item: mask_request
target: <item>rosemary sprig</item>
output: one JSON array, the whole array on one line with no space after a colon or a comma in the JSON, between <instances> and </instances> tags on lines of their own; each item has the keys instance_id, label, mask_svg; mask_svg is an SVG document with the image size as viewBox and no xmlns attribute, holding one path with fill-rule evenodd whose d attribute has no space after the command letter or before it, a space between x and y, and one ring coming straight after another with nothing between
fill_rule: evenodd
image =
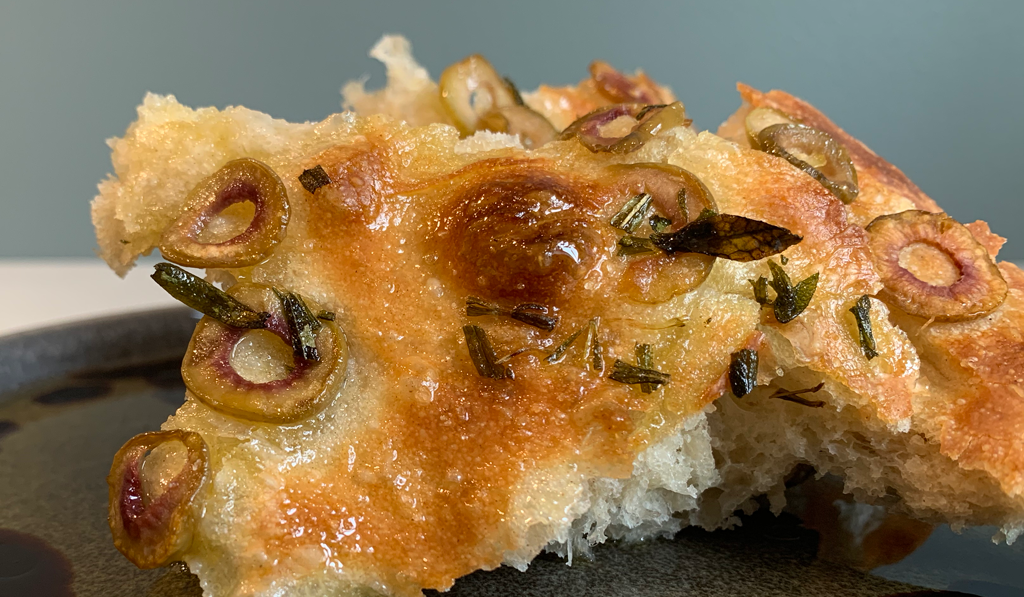
<instances>
[{"instance_id":1,"label":"rosemary sprig","mask_svg":"<svg viewBox=\"0 0 1024 597\"><path fill-rule=\"evenodd\" d=\"M506 316L519 321L546 331L552 331L557 325L559 318L550 314L553 309L546 306L534 303L525 303L517 305L511 309L507 310L476 297L471 296L466 299L466 315L472 317L493 315L500 316Z\"/></svg>"},{"instance_id":2,"label":"rosemary sprig","mask_svg":"<svg viewBox=\"0 0 1024 597\"><path fill-rule=\"evenodd\" d=\"M770 282L762 275L756 280L748 280L752 285L755 300L762 305L769 305L773 307L775 318L781 323L787 323L793 320L809 306L815 292L819 278L819 273L814 274L794 285L785 270L773 261L769 259L768 264L772 277ZM776 294L774 301L769 301L766 290L769 285L775 290Z\"/></svg>"},{"instance_id":3,"label":"rosemary sprig","mask_svg":"<svg viewBox=\"0 0 1024 597\"><path fill-rule=\"evenodd\" d=\"M555 363L561 360L568 349L582 334L585 328L584 327L580 327L569 335L562 343L557 346L555 350L548 355L545 359L548 363Z\"/></svg>"},{"instance_id":4,"label":"rosemary sprig","mask_svg":"<svg viewBox=\"0 0 1024 597\"><path fill-rule=\"evenodd\" d=\"M589 354L591 361L591 368L596 371L603 371L603 348L598 337L598 326L600 321L600 317L594 317L589 321L588 328L589 328L588 337Z\"/></svg>"},{"instance_id":5,"label":"rosemary sprig","mask_svg":"<svg viewBox=\"0 0 1024 597\"><path fill-rule=\"evenodd\" d=\"M316 344L317 333L322 327L321 323L308 307L299 295L291 292L279 290L275 288L274 292L282 304L283 311L290 331L292 345L295 356L310 361L319 362L320 356Z\"/></svg>"},{"instance_id":6,"label":"rosemary sprig","mask_svg":"<svg viewBox=\"0 0 1024 597\"><path fill-rule=\"evenodd\" d=\"M801 395L811 393L815 393L821 390L825 386L824 382L821 382L814 387L797 390L790 390L780 389L775 391L769 398L780 399L789 401L813 408L820 408L824 406L826 402L819 400L813 400L805 398Z\"/></svg>"},{"instance_id":7,"label":"rosemary sprig","mask_svg":"<svg viewBox=\"0 0 1024 597\"><path fill-rule=\"evenodd\" d=\"M668 218L656 214L650 215L649 222L651 229L655 232L661 232L672 225L672 220Z\"/></svg>"},{"instance_id":8,"label":"rosemary sprig","mask_svg":"<svg viewBox=\"0 0 1024 597\"><path fill-rule=\"evenodd\" d=\"M631 235L625 235L619 239L618 244L617 256L626 256L658 253L657 249L650 239Z\"/></svg>"},{"instance_id":9,"label":"rosemary sprig","mask_svg":"<svg viewBox=\"0 0 1024 597\"><path fill-rule=\"evenodd\" d=\"M651 194L644 192L636 195L632 198L615 214L610 221L611 225L624 231L631 234L639 227L650 208L653 198Z\"/></svg>"},{"instance_id":10,"label":"rosemary sprig","mask_svg":"<svg viewBox=\"0 0 1024 597\"><path fill-rule=\"evenodd\" d=\"M671 375L651 369L639 367L616 359L613 365L609 379L627 384L649 384L653 386L657 386L669 383Z\"/></svg>"},{"instance_id":11,"label":"rosemary sprig","mask_svg":"<svg viewBox=\"0 0 1024 597\"><path fill-rule=\"evenodd\" d=\"M478 326L472 325L465 325L463 329L469 354L480 376L495 379L511 378L511 372L505 365L499 363L492 346L484 330Z\"/></svg>"},{"instance_id":12,"label":"rosemary sprig","mask_svg":"<svg viewBox=\"0 0 1024 597\"><path fill-rule=\"evenodd\" d=\"M172 296L187 306L230 326L251 329L265 328L270 315L266 312L259 312L247 306L228 294L202 279L173 264L167 263L158 263L151 278Z\"/></svg>"},{"instance_id":13,"label":"rosemary sprig","mask_svg":"<svg viewBox=\"0 0 1024 597\"><path fill-rule=\"evenodd\" d=\"M863 295L850 310L855 317L858 328L859 339L862 350L867 359L871 360L879 355L873 333L870 317L870 311L871 303L868 295Z\"/></svg>"},{"instance_id":14,"label":"rosemary sprig","mask_svg":"<svg viewBox=\"0 0 1024 597\"><path fill-rule=\"evenodd\" d=\"M635 347L635 353L638 367L645 369L653 369L653 351L650 344L637 344ZM653 384L647 383L641 383L640 388L643 393L652 393L656 388Z\"/></svg>"}]
</instances>

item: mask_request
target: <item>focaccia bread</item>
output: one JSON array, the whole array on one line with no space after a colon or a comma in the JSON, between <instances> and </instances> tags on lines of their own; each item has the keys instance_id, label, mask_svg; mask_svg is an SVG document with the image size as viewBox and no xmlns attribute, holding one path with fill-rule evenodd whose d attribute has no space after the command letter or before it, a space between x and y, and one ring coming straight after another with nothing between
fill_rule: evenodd
<instances>
[{"instance_id":1,"label":"focaccia bread","mask_svg":"<svg viewBox=\"0 0 1024 597\"><path fill-rule=\"evenodd\" d=\"M684 526L728 527L763 494L778 512L787 474L800 464L844 477L847 492L929 521L996 525L1010 542L1024 529L1024 272L994 258L1003 240L980 221L963 227L947 216L905 176L808 105L782 92L761 93L741 85L744 107L716 133L694 131L671 92L642 75L626 76L599 62L581 85L521 94L478 56L454 65L436 83L413 61L402 38L385 38L373 52L388 65L388 86L370 94L354 83L344 89L350 110L317 123L292 124L243 108L191 110L168 96L147 96L126 136L112 142L115 175L102 183L92 211L102 256L118 274L157 247L169 261L202 269L241 304L174 266L160 265L156 280L205 313L182 365L188 391L184 405L156 432L134 438L118 453L110 477L110 521L116 545L140 567L184 560L210 596L347 594L367 589L400 596L449 587L460 575L505 564L523 568L544 548L571 558L608 539L636 540L671 535Z\"/></svg>"}]
</instances>

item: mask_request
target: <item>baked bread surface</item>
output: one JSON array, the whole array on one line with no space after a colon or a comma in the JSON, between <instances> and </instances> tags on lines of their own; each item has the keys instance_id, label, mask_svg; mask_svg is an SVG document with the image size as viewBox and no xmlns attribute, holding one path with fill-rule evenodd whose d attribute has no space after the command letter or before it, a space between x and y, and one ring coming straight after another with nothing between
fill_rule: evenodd
<instances>
[{"instance_id":1,"label":"baked bread surface","mask_svg":"<svg viewBox=\"0 0 1024 597\"><path fill-rule=\"evenodd\" d=\"M1010 290L1003 304L985 317L958 323L928 322L870 298L878 358L865 359L850 307L882 290L863 228L880 214L939 208L901 173L805 103L782 92L739 89L747 106L774 106L832 134L847 147L860 175L861 196L849 207L787 161L749 147L728 121L718 135L682 126L659 134L636 152L620 155L589 152L573 138L526 151L514 136L484 132L462 139L437 104L437 88L397 38L386 38L374 51L389 67L388 87L372 94L348 85L346 99L354 109L316 123L290 124L244 108L191 110L169 96L147 96L126 136L112 141L114 175L102 184L92 209L102 256L120 274L153 248L182 212L188 191L232 159L255 158L274 170L287 188L290 211L286 237L265 262L251 267L209 270L208 278L225 286L249 281L292 290L335 312L351 351L344 386L320 414L290 425L255 424L222 414L191 395L162 428L198 431L210 450L209 472L195 499L195 528L191 544L181 555L209 595L314 595L370 589L403 596L448 587L461 575L506 564L523 568L544 548L571 557L608 538L634 540L670 535L685 525L727 527L763 493L781 510L785 476L800 463L843 476L848 492L930 521L997 525L1010 541L1024 530L1024 274L1010 263L998 264ZM618 258L618 231L607 224L628 196L615 167L637 163L671 164L692 172L708 187L720 211L781 225L804 239L786 251L786 271L795 281L819 273L817 290L807 310L785 325L754 300L748 280L769 275L767 263L716 260L708 278L695 289L655 301L627 300L628 293L672 286L673 257ZM560 128L602 102L585 83L575 88L541 88L524 99ZM532 300L557 310L559 324L550 333L501 317L467 318L464 305L471 295L506 305ZM633 361L636 344L651 344L654 369L671 375L671 381L650 394L607 378L613 360ZM478 376L461 331L469 323L484 326L499 356L528 348L508 361L513 379ZM595 370L580 342L555 364L544 359L565 337L598 317L605 369ZM745 347L761 354L757 390L740 399L729 393L729 356ZM770 398L776 390L807 388L823 381L821 409ZM298 176L319 164L332 182L310 194ZM969 227L994 258L1002 241L982 222Z\"/></svg>"}]
</instances>

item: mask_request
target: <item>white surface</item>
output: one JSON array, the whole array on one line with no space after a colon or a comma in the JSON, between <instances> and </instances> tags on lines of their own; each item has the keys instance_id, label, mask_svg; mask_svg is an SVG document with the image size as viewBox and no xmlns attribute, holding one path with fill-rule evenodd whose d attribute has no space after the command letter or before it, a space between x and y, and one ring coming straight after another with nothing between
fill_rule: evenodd
<instances>
[{"instance_id":1,"label":"white surface","mask_svg":"<svg viewBox=\"0 0 1024 597\"><path fill-rule=\"evenodd\" d=\"M99 259L65 259L61 260L0 260L0 336L47 325L101 316L180 305L149 278L153 268L147 263L137 266L122 280Z\"/></svg>"}]
</instances>

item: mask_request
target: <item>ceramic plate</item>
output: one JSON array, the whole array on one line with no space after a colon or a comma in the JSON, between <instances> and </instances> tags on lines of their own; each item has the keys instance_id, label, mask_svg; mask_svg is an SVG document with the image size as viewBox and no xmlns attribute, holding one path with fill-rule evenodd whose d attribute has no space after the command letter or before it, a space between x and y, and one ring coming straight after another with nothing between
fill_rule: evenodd
<instances>
[{"instance_id":1,"label":"ceramic plate","mask_svg":"<svg viewBox=\"0 0 1024 597\"><path fill-rule=\"evenodd\" d=\"M182 403L184 391L178 367L196 320L188 309L169 309L83 322L0 338L0 597L103 596L185 597L202 595L197 579L181 566L141 572L128 562L113 547L106 521L107 493L105 478L114 452L131 436L155 428ZM449 594L457 596L706 596L747 595L812 596L834 595L871 597L943 588L988 597L1024 596L1024 540L1013 546L992 544L993 528L969 529L961 534L884 514L880 509L855 504L842 497L833 480L792 479L789 498L794 510L776 517L763 511L742 518L742 527L727 531L684 530L673 539L626 546L603 545L588 559L576 558L571 567L553 555L541 555L525 573L506 568L460 578ZM860 539L840 529L860 524Z\"/></svg>"}]
</instances>

